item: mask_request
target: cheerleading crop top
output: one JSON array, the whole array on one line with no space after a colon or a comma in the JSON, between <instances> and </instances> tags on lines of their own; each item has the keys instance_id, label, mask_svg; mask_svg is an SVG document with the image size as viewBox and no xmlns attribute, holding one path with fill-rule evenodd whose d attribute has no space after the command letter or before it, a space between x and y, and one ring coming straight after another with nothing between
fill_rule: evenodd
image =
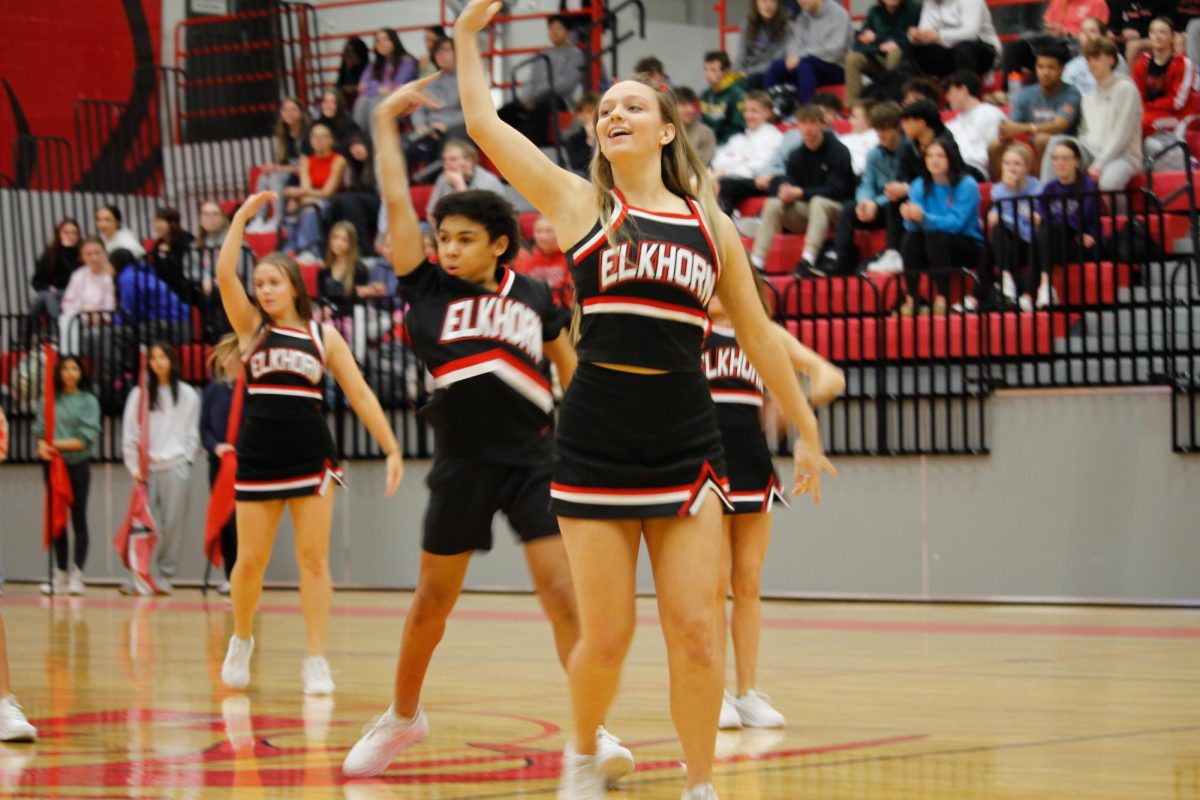
<instances>
[{"instance_id":1,"label":"cheerleading crop top","mask_svg":"<svg viewBox=\"0 0 1200 800\"><path fill-rule=\"evenodd\" d=\"M701 360L718 413L719 422L723 425L740 422L759 424L759 410L763 404L763 384L755 368L737 342L733 329L713 325L705 342Z\"/></svg>"},{"instance_id":2,"label":"cheerleading crop top","mask_svg":"<svg viewBox=\"0 0 1200 800\"><path fill-rule=\"evenodd\" d=\"M582 241L568 252L582 318L580 339L576 347L580 362L606 362L668 371L695 372L700 366L699 356L708 322L707 307L719 279L719 264L712 236L694 200L684 197L692 213L684 214L653 212L629 206L618 189L613 192L615 207L609 225L598 221ZM609 232L614 234L615 247L609 244Z\"/></svg>"},{"instance_id":3,"label":"cheerleading crop top","mask_svg":"<svg viewBox=\"0 0 1200 800\"><path fill-rule=\"evenodd\" d=\"M248 417L281 418L320 413L322 409L326 358L321 326L311 319L305 329L267 324L263 327L243 358L248 396L246 412Z\"/></svg>"}]
</instances>

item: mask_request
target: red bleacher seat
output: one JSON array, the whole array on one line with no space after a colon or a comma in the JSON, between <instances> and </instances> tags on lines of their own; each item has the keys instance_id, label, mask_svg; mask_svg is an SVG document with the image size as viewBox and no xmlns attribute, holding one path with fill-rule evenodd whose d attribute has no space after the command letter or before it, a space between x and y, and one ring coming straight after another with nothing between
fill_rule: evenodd
<instances>
[{"instance_id":1,"label":"red bleacher seat","mask_svg":"<svg viewBox=\"0 0 1200 800\"><path fill-rule=\"evenodd\" d=\"M252 233L248 232L244 234L244 243L249 247L256 257L260 259L277 248L278 236L277 232Z\"/></svg>"},{"instance_id":2,"label":"red bleacher seat","mask_svg":"<svg viewBox=\"0 0 1200 800\"><path fill-rule=\"evenodd\" d=\"M179 360L181 375L184 380L193 383L201 383L207 381L207 360L212 348L205 344L194 343L180 345L177 349L177 356Z\"/></svg>"},{"instance_id":3,"label":"red bleacher seat","mask_svg":"<svg viewBox=\"0 0 1200 800\"><path fill-rule=\"evenodd\" d=\"M299 264L300 271L307 291L311 297L317 297L319 293L318 290L318 279L321 265L303 262Z\"/></svg>"},{"instance_id":4,"label":"red bleacher seat","mask_svg":"<svg viewBox=\"0 0 1200 800\"><path fill-rule=\"evenodd\" d=\"M533 237L533 231L534 225L540 214L536 212L523 212L519 214L518 218L520 234L524 240L531 241Z\"/></svg>"},{"instance_id":5,"label":"red bleacher seat","mask_svg":"<svg viewBox=\"0 0 1200 800\"><path fill-rule=\"evenodd\" d=\"M416 211L418 218L423 219L427 216L427 209L428 203L433 191L433 185L416 185L410 187L410 195L415 212Z\"/></svg>"},{"instance_id":6,"label":"red bleacher seat","mask_svg":"<svg viewBox=\"0 0 1200 800\"><path fill-rule=\"evenodd\" d=\"M9 351L7 352L0 352L0 385L9 383L11 373L25 353L18 351Z\"/></svg>"},{"instance_id":7,"label":"red bleacher seat","mask_svg":"<svg viewBox=\"0 0 1200 800\"><path fill-rule=\"evenodd\" d=\"M779 233L774 239L765 261L764 270L767 274L789 274L795 271L802 257L804 242L804 235L798 234ZM753 239L743 236L743 242L748 250L753 246Z\"/></svg>"},{"instance_id":8,"label":"red bleacher seat","mask_svg":"<svg viewBox=\"0 0 1200 800\"><path fill-rule=\"evenodd\" d=\"M743 217L756 217L760 214L768 198L764 197L756 197L748 198L740 202L737 209Z\"/></svg>"},{"instance_id":9,"label":"red bleacher seat","mask_svg":"<svg viewBox=\"0 0 1200 800\"><path fill-rule=\"evenodd\" d=\"M238 208L241 204L241 201L237 200L223 200L221 201L217 201L217 203L227 218L232 218Z\"/></svg>"},{"instance_id":10,"label":"red bleacher seat","mask_svg":"<svg viewBox=\"0 0 1200 800\"><path fill-rule=\"evenodd\" d=\"M992 187L992 183L988 182L978 184L980 193L980 209L979 211L981 218L986 215L991 205Z\"/></svg>"},{"instance_id":11,"label":"red bleacher seat","mask_svg":"<svg viewBox=\"0 0 1200 800\"><path fill-rule=\"evenodd\" d=\"M844 135L849 133L852 131L850 119L837 119L830 126L835 133L839 135Z\"/></svg>"}]
</instances>

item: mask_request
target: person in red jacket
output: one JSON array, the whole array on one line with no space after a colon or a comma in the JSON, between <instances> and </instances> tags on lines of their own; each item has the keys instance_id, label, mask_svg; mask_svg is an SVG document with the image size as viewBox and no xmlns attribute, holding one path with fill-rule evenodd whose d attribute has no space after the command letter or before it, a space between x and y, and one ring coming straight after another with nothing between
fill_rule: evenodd
<instances>
[{"instance_id":1,"label":"person in red jacket","mask_svg":"<svg viewBox=\"0 0 1200 800\"><path fill-rule=\"evenodd\" d=\"M1172 133L1194 104L1197 91L1196 65L1187 56L1173 52L1175 29L1173 21L1166 17L1156 17L1149 26L1150 50L1142 54L1132 65L1132 76L1142 96L1144 109L1143 122L1143 136L1149 138Z\"/></svg>"}]
</instances>

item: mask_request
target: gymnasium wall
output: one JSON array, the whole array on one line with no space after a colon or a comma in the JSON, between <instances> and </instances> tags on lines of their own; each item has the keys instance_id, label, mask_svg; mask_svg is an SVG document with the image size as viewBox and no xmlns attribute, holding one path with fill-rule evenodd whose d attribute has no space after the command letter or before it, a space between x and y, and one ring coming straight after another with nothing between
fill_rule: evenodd
<instances>
[{"instance_id":1,"label":"gymnasium wall","mask_svg":"<svg viewBox=\"0 0 1200 800\"><path fill-rule=\"evenodd\" d=\"M1014 599L1200 602L1200 459L1171 454L1169 396L1158 390L1063 393L1002 393L989 403L990 456L967 458L844 458L837 461L841 479L825 483L825 503L818 511L804 500L775 514L774 540L763 575L764 594L779 596L997 600ZM349 463L350 488L339 497L331 543L333 576L340 587L411 588L415 583L428 462L409 462L403 486L393 499L383 499L381 462ZM41 549L41 486L36 467L0 467L0 537L7 580L36 580L46 575L46 554ZM122 574L109 542L128 496L129 477L119 464L95 467L90 512L94 541L88 577L116 579ZM496 551L474 560L468 580L469 588L529 589L522 556L498 520ZM201 546L206 495L205 468L201 462L194 472L183 578L197 581L203 574ZM281 583L295 582L290 529L285 521L267 579ZM649 592L652 586L644 557L639 585Z\"/></svg>"}]
</instances>

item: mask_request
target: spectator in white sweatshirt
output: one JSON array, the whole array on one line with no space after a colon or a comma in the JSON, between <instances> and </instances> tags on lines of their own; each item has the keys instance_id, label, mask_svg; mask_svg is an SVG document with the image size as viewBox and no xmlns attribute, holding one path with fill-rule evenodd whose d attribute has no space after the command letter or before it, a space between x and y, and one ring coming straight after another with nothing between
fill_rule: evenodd
<instances>
[{"instance_id":1,"label":"spectator in white sweatshirt","mask_svg":"<svg viewBox=\"0 0 1200 800\"><path fill-rule=\"evenodd\" d=\"M1143 151L1142 134L1143 109L1140 92L1131 79L1116 72L1120 56L1118 46L1109 38L1100 38L1090 41L1082 52L1097 83L1096 90L1083 96L1078 138L1063 136L1053 138L1047 147L1041 169L1043 183L1054 180L1055 176L1050 158L1055 145L1063 139L1074 139L1080 146L1084 165L1089 176L1096 180L1101 191L1121 191L1141 169Z\"/></svg>"},{"instance_id":2,"label":"spectator in white sweatshirt","mask_svg":"<svg viewBox=\"0 0 1200 800\"><path fill-rule=\"evenodd\" d=\"M740 201L750 197L765 196L766 192L757 188L754 178L765 169L782 142L783 134L774 123L773 110L770 97L765 91L753 91L745 95L743 113L747 130L733 136L715 151L709 170L717 182L718 198L726 213L732 213Z\"/></svg>"},{"instance_id":3,"label":"spectator in white sweatshirt","mask_svg":"<svg viewBox=\"0 0 1200 800\"><path fill-rule=\"evenodd\" d=\"M957 115L945 125L953 135L965 163L978 182L990 182L990 160L989 147L998 140L1000 128L1006 117L1003 111L997 106L984 102L980 99L981 83L978 74L964 70L952 73L946 80L946 98L951 109Z\"/></svg>"},{"instance_id":4,"label":"spectator in white sweatshirt","mask_svg":"<svg viewBox=\"0 0 1200 800\"><path fill-rule=\"evenodd\" d=\"M146 483L151 513L157 525L158 544L155 555L154 576L160 593L169 594L173 591L171 580L177 573L187 512L191 465L199 450L200 398L194 388L182 381L174 349L168 343L156 342L149 348L147 386L150 408L148 428L148 474L140 474L138 452L141 431L138 424L139 387L134 388L127 399L123 419L123 460L134 480ZM132 582L121 587L122 593L134 593Z\"/></svg>"},{"instance_id":5,"label":"spectator in white sweatshirt","mask_svg":"<svg viewBox=\"0 0 1200 800\"><path fill-rule=\"evenodd\" d=\"M927 75L943 77L957 70L969 70L981 75L992 69L1001 45L985 0L924 0L919 25L909 32L909 40L913 43L912 56L919 69Z\"/></svg>"},{"instance_id":6,"label":"spectator in white sweatshirt","mask_svg":"<svg viewBox=\"0 0 1200 800\"><path fill-rule=\"evenodd\" d=\"M144 258L145 252L143 244L132 230L124 226L121 212L116 206L109 204L100 207L95 213L94 220L98 236L103 240L107 252L111 254L118 249L127 249L138 259Z\"/></svg>"}]
</instances>

